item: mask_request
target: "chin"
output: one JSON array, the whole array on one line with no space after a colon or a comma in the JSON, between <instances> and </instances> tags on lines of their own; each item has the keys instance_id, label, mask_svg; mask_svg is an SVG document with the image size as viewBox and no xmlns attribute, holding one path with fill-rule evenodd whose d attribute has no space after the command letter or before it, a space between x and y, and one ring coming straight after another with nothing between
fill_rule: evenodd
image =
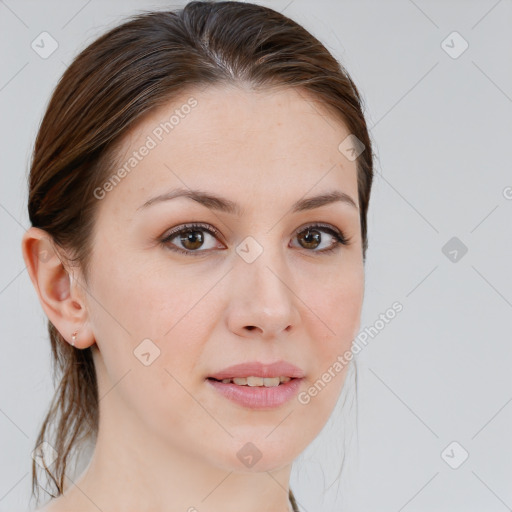
<instances>
[{"instance_id":1,"label":"chin","mask_svg":"<svg viewBox=\"0 0 512 512\"><path fill-rule=\"evenodd\" d=\"M259 431L253 428L251 436L250 432L243 436L236 436L219 456L217 463L228 471L244 472L249 473L280 470L293 462L293 461L300 453L301 447L290 445L290 436L278 436L277 434L273 440L266 436L273 430L263 426Z\"/></svg>"}]
</instances>

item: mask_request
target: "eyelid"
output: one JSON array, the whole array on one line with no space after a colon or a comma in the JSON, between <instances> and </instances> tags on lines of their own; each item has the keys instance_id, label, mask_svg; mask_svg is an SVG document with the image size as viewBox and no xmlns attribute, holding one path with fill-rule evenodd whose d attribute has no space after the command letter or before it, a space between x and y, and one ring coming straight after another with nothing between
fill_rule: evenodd
<instances>
[{"instance_id":1,"label":"eyelid","mask_svg":"<svg viewBox=\"0 0 512 512\"><path fill-rule=\"evenodd\" d=\"M217 237L222 237L220 231L211 225L206 223L196 222L191 223L187 223L179 225L167 232L162 238L163 241L167 240L171 238L175 235L179 233L188 229L193 230L191 229L199 228L203 229L208 232L209 232Z\"/></svg>"},{"instance_id":2,"label":"eyelid","mask_svg":"<svg viewBox=\"0 0 512 512\"><path fill-rule=\"evenodd\" d=\"M333 231L339 235L344 237L344 233L334 225L320 222L311 222L303 225L295 230L293 234L295 235L304 231L308 228L324 228L327 230Z\"/></svg>"}]
</instances>

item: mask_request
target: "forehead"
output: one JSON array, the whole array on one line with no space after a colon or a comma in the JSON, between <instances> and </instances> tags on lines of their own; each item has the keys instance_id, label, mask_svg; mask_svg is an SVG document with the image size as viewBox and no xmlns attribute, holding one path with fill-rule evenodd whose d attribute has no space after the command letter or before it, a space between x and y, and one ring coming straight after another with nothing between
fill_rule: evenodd
<instances>
[{"instance_id":1,"label":"forehead","mask_svg":"<svg viewBox=\"0 0 512 512\"><path fill-rule=\"evenodd\" d=\"M305 92L289 88L276 90L256 91L242 87L225 86L190 90L179 97L149 113L130 130L123 139L116 153L116 164L110 173L123 175L102 202L112 205L122 200L123 208L135 210L152 193L164 192L177 187L185 187L228 191L227 195L240 202L292 197L294 201L313 188L326 190L335 186L350 194L357 203L356 162L348 160L337 147L350 133L341 119L329 113L322 103Z\"/></svg>"}]
</instances>

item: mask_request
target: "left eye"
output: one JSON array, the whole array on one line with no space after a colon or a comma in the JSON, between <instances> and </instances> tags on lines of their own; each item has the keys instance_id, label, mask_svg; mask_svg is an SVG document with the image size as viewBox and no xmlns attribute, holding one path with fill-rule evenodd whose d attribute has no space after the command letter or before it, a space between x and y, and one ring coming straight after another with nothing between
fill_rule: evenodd
<instances>
[{"instance_id":1,"label":"left eye","mask_svg":"<svg viewBox=\"0 0 512 512\"><path fill-rule=\"evenodd\" d=\"M296 232L296 236L302 241L301 246L307 249L314 249L313 252L326 253L332 252L339 248L340 245L348 245L349 239L345 238L344 234L340 231L331 227L316 224L307 227ZM326 233L335 240L322 249L317 249L323 242L321 233Z\"/></svg>"},{"instance_id":2,"label":"left eye","mask_svg":"<svg viewBox=\"0 0 512 512\"><path fill-rule=\"evenodd\" d=\"M214 228L208 225L198 224L189 224L178 227L162 239L161 243L176 252L186 255L197 255L197 253L207 252L207 249L215 249L215 242L204 250L205 239L204 233L207 233L206 240L210 237L212 241L221 234ZM345 238L344 234L340 231L332 227L314 224L301 229L295 232L294 237L300 240L300 247L319 253L325 254L336 250L341 245L348 245L350 239ZM322 233L326 233L335 241L328 244L325 248L317 249L323 244ZM181 248L175 244L174 239L177 239L182 246ZM197 250L202 247L203 250Z\"/></svg>"}]
</instances>

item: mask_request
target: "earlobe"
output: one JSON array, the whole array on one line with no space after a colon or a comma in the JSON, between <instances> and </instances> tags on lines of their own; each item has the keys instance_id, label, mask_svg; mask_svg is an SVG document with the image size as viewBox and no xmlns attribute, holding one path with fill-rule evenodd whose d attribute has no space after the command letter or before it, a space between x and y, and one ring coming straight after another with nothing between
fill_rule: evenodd
<instances>
[{"instance_id":1,"label":"earlobe","mask_svg":"<svg viewBox=\"0 0 512 512\"><path fill-rule=\"evenodd\" d=\"M71 344L73 340L73 333L81 332L75 336L75 347L84 348L93 344L95 340L88 326L88 317L84 302L78 289L77 277L73 278L71 273L67 271L62 261L61 256L49 234L42 229L31 227L25 233L22 240L22 247L23 257L31 280L37 293L41 304L48 318L61 334Z\"/></svg>"}]
</instances>

